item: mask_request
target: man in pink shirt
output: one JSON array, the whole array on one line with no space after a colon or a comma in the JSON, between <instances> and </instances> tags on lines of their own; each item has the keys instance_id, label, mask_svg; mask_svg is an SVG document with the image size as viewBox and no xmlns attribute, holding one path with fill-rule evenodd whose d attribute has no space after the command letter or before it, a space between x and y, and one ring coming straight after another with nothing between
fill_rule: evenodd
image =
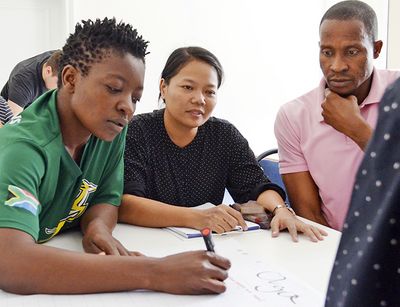
<instances>
[{"instance_id":1,"label":"man in pink shirt","mask_svg":"<svg viewBox=\"0 0 400 307\"><path fill-rule=\"evenodd\" d=\"M372 8L361 1L343 1L332 6L322 17L320 25L320 65L324 78L316 89L282 106L276 118L275 129L280 159L280 169L292 206L298 215L328 226L338 230L342 229L353 187L355 175L377 120L378 104L386 87L400 76L400 72L378 70L373 67L373 59L378 58L383 44L377 37L377 18Z\"/></svg>"}]
</instances>

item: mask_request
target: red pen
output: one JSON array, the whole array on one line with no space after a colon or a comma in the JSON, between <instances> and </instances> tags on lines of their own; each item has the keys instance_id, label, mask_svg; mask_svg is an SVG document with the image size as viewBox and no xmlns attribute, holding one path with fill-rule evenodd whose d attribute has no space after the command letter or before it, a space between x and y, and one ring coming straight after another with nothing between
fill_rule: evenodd
<instances>
[{"instance_id":1,"label":"red pen","mask_svg":"<svg viewBox=\"0 0 400 307\"><path fill-rule=\"evenodd\" d=\"M212 239L212 233L210 229L209 228L205 228L201 230L201 233L205 243L207 250L207 251L214 252L215 252L214 247L214 243Z\"/></svg>"}]
</instances>

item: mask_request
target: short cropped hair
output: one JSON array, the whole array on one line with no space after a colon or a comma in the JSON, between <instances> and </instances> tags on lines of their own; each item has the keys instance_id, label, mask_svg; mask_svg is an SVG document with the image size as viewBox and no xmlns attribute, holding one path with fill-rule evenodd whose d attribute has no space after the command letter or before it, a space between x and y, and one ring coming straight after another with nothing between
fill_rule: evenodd
<instances>
[{"instance_id":1,"label":"short cropped hair","mask_svg":"<svg viewBox=\"0 0 400 307\"><path fill-rule=\"evenodd\" d=\"M361 1L351 0L349 1L343 1L336 4L329 8L323 16L321 20L320 25L326 20L350 20L355 19L360 21L364 24L367 34L373 43L377 39L378 35L378 26L377 17L375 11L367 4Z\"/></svg>"},{"instance_id":2,"label":"short cropped hair","mask_svg":"<svg viewBox=\"0 0 400 307\"><path fill-rule=\"evenodd\" d=\"M60 50L55 50L46 62L46 65L52 68L52 75L54 76L58 74L60 70L59 68L60 60L62 55L62 51Z\"/></svg>"},{"instance_id":3,"label":"short cropped hair","mask_svg":"<svg viewBox=\"0 0 400 307\"><path fill-rule=\"evenodd\" d=\"M121 21L118 24L115 19L104 18L103 20L97 19L95 21L89 20L83 20L75 25L75 32L71 34L67 40L65 45L62 50L62 55L60 61L60 66L58 82L58 88L62 86L61 74L63 69L66 65L71 65L80 71L83 76L87 75L92 64L100 61L110 51L118 53L122 55L126 53L130 53L135 57L145 61L145 57L148 44L148 41L143 40L142 36L139 36L137 30L132 28L132 26Z\"/></svg>"}]
</instances>

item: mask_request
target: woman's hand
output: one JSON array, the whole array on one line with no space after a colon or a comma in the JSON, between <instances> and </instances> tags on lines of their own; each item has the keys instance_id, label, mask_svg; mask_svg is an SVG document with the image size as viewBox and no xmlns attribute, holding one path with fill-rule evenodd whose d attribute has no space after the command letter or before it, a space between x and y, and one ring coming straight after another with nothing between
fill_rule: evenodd
<instances>
[{"instance_id":1,"label":"woman's hand","mask_svg":"<svg viewBox=\"0 0 400 307\"><path fill-rule=\"evenodd\" d=\"M217 233L221 233L233 230L235 227L240 226L245 230L247 230L247 226L240 212L228 206L222 204L211 208L203 210L192 209L197 211L196 217L194 221L194 227L200 230L206 227Z\"/></svg>"},{"instance_id":2,"label":"woman's hand","mask_svg":"<svg viewBox=\"0 0 400 307\"><path fill-rule=\"evenodd\" d=\"M273 238L279 235L280 230L287 228L294 242L298 242L298 237L297 233L298 231L303 233L310 238L311 241L316 242L323 240L323 236L327 236L327 232L314 226L305 223L301 221L290 211L286 207L282 207L275 210L275 214L271 222L271 229Z\"/></svg>"}]
</instances>

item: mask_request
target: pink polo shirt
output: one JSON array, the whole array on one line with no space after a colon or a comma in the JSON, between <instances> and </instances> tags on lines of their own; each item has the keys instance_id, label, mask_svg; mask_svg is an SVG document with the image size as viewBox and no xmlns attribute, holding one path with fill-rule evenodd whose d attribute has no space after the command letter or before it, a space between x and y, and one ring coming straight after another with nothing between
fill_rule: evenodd
<instances>
[{"instance_id":1,"label":"pink polo shirt","mask_svg":"<svg viewBox=\"0 0 400 307\"><path fill-rule=\"evenodd\" d=\"M323 78L319 87L300 97L283 105L279 111L275 123L275 133L278 143L281 174L309 171L318 188L322 203L322 213L331 227L338 230L342 229L351 197L355 176L364 153L354 141L324 122L321 114L322 110L321 104L324 98L325 81ZM360 106L361 114L371 126L375 128L378 112L378 104L387 86L396 80L400 75L399 71L378 70L374 68L372 85L369 94Z\"/></svg>"}]
</instances>

